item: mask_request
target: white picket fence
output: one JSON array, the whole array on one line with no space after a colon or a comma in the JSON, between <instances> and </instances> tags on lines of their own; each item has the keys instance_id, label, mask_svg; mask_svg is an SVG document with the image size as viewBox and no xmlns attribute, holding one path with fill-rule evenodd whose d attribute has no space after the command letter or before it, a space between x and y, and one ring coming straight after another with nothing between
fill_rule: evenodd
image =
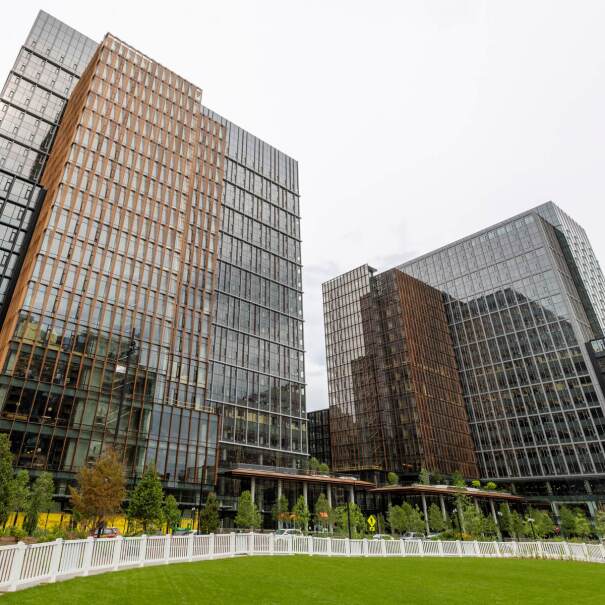
<instances>
[{"instance_id":1,"label":"white picket fence","mask_svg":"<svg viewBox=\"0 0 605 605\"><path fill-rule=\"evenodd\" d=\"M301 536L279 536L272 533L220 534L179 536L148 536L108 539L58 540L51 542L28 545L21 543L0 547L0 591L11 591L39 584L73 577L144 566L230 557L238 555L290 555L294 554L357 557L466 557L559 559L605 563L605 547L601 544L585 544L562 542L501 542L410 540L375 540Z\"/></svg>"}]
</instances>

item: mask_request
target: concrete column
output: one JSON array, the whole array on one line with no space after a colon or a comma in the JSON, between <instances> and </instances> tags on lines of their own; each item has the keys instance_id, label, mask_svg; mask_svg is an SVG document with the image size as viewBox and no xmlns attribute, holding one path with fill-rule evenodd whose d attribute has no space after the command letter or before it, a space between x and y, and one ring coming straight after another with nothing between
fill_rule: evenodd
<instances>
[{"instance_id":1,"label":"concrete column","mask_svg":"<svg viewBox=\"0 0 605 605\"><path fill-rule=\"evenodd\" d=\"M551 501L551 507L555 522L556 523L558 524L560 520L559 513L558 505L556 501Z\"/></svg>"},{"instance_id":2,"label":"concrete column","mask_svg":"<svg viewBox=\"0 0 605 605\"><path fill-rule=\"evenodd\" d=\"M304 482L303 483L303 494L305 505L308 506L308 485L306 481Z\"/></svg>"},{"instance_id":3,"label":"concrete column","mask_svg":"<svg viewBox=\"0 0 605 605\"><path fill-rule=\"evenodd\" d=\"M349 502L354 504L355 502L354 490L354 486L352 485L351 484L349 491Z\"/></svg>"},{"instance_id":4,"label":"concrete column","mask_svg":"<svg viewBox=\"0 0 605 605\"><path fill-rule=\"evenodd\" d=\"M448 519L448 518L446 509L444 496L440 494L439 496L441 508L443 519L446 523Z\"/></svg>"},{"instance_id":5,"label":"concrete column","mask_svg":"<svg viewBox=\"0 0 605 605\"><path fill-rule=\"evenodd\" d=\"M596 502L592 501L588 501L586 502L590 517L593 521L595 520L597 511L597 507Z\"/></svg>"},{"instance_id":6,"label":"concrete column","mask_svg":"<svg viewBox=\"0 0 605 605\"><path fill-rule=\"evenodd\" d=\"M251 477L251 484L250 489L252 502L254 503L255 501L255 490L256 486L255 481L255 476Z\"/></svg>"},{"instance_id":7,"label":"concrete column","mask_svg":"<svg viewBox=\"0 0 605 605\"><path fill-rule=\"evenodd\" d=\"M502 539L500 527L493 500L490 499L490 508L491 512L496 528L498 539L500 540Z\"/></svg>"},{"instance_id":8,"label":"concrete column","mask_svg":"<svg viewBox=\"0 0 605 605\"><path fill-rule=\"evenodd\" d=\"M430 532L430 528L429 524L427 507L426 498L425 493L421 494L421 498L425 523L426 533L427 537Z\"/></svg>"}]
</instances>

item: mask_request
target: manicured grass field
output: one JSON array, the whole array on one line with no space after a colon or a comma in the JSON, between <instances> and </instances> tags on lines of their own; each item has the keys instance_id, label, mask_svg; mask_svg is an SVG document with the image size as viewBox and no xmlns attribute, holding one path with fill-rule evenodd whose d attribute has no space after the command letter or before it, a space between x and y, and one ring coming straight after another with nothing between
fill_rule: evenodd
<instances>
[{"instance_id":1,"label":"manicured grass field","mask_svg":"<svg viewBox=\"0 0 605 605\"><path fill-rule=\"evenodd\" d=\"M143 568L82 578L34 588L0 597L1 605L23 604L28 605L76 604L93 605L159 605L204 603L213 604L347 604L484 604L601 604L605 602L605 565L559 561L460 559L362 559L291 556L287 557L248 557Z\"/></svg>"}]
</instances>

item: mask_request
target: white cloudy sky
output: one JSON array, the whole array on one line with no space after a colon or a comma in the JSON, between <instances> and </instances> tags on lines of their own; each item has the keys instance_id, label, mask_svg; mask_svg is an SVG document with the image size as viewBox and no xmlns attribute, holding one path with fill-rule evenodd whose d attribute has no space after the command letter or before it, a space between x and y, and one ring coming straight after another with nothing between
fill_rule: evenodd
<instances>
[{"instance_id":1,"label":"white cloudy sky","mask_svg":"<svg viewBox=\"0 0 605 605\"><path fill-rule=\"evenodd\" d=\"M551 198L585 226L600 259L605 262L605 172L604 168L605 118L605 2L582 0L404 0L297 0L94 2L22 0L3 4L0 43L0 78L4 78L40 7L98 41L108 30L203 88L205 104L299 160L301 180L308 395L309 410L327 405L320 282L365 262L382 270Z\"/></svg>"}]
</instances>

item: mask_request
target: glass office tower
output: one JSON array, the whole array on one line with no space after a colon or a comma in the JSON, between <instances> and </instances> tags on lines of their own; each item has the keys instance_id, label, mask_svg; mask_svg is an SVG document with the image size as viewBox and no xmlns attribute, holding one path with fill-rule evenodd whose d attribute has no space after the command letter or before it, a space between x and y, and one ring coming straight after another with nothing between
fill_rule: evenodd
<instances>
[{"instance_id":1,"label":"glass office tower","mask_svg":"<svg viewBox=\"0 0 605 605\"><path fill-rule=\"evenodd\" d=\"M585 344L599 334L604 299L603 276L583 230L551 202L401 265L400 269L442 291L445 298L448 318L482 477L503 483L513 482L522 493L559 496L584 494L589 501L593 494L605 492L605 400Z\"/></svg>"},{"instance_id":2,"label":"glass office tower","mask_svg":"<svg viewBox=\"0 0 605 605\"><path fill-rule=\"evenodd\" d=\"M300 467L307 459L307 426L305 401L300 224L297 162L229 121L204 107L204 112L224 128L226 137L224 180L214 335L212 352L210 400L220 413L222 421L220 465L223 470L241 462L282 467ZM237 494L238 488L230 483L237 480L220 476L219 495Z\"/></svg>"},{"instance_id":3,"label":"glass office tower","mask_svg":"<svg viewBox=\"0 0 605 605\"><path fill-rule=\"evenodd\" d=\"M410 479L417 478L422 468L442 475L459 471L468 477L476 477L478 472L442 296L439 291L395 269L377 275L366 265L323 284L323 290L330 405L330 436L333 468L339 471L365 471L368 477L393 471Z\"/></svg>"},{"instance_id":4,"label":"glass office tower","mask_svg":"<svg viewBox=\"0 0 605 605\"><path fill-rule=\"evenodd\" d=\"M77 470L111 445L122 454L131 482L149 465L154 463L166 486L184 506L198 502L202 492L216 487L219 441L224 445L223 463L246 461L297 466L306 456L298 175L296 162L201 105L201 90L109 34L99 46L45 13L40 13L4 92L41 115L54 103L52 136L46 132L48 155L38 155L29 168L4 160L1 223L10 224L14 204L38 209L22 225L20 248L10 248L18 258L5 280L13 289L0 335L0 430L9 434L18 467L54 472L59 493L64 495ZM13 105L6 103L10 118L0 128L15 135L4 139L13 151L16 145ZM17 200L20 183L33 185L25 201ZM30 85L31 92L10 93ZM11 85L16 73L26 74Z\"/></svg>"},{"instance_id":5,"label":"glass office tower","mask_svg":"<svg viewBox=\"0 0 605 605\"><path fill-rule=\"evenodd\" d=\"M5 318L7 302L10 298L31 233L39 212L43 195L39 182L50 151L61 116L68 98L80 75L88 63L97 46L95 42L41 11L18 56L0 95L0 325Z\"/></svg>"}]
</instances>

